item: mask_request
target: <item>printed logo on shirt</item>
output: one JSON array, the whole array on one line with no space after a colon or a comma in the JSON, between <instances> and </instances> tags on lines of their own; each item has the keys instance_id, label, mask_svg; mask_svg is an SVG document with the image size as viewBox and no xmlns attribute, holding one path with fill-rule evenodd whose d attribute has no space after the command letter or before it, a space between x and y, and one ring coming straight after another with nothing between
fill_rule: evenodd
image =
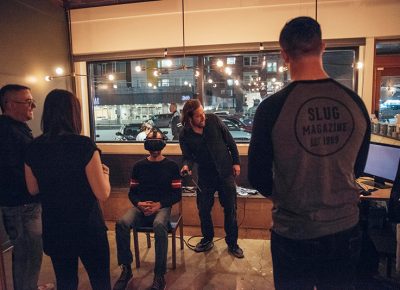
<instances>
[{"instance_id":1,"label":"printed logo on shirt","mask_svg":"<svg viewBox=\"0 0 400 290\"><path fill-rule=\"evenodd\" d=\"M296 138L300 145L310 154L318 156L329 156L339 151L344 147L354 131L354 119L349 109L341 102L332 98L326 97L315 97L304 103L299 109L295 118L295 132Z\"/></svg>"}]
</instances>

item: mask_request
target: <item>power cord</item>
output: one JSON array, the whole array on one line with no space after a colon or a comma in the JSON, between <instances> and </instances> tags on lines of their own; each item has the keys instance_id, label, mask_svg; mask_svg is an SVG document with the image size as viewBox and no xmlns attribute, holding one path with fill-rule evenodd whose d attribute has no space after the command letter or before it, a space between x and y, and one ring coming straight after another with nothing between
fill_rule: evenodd
<instances>
[{"instance_id":1,"label":"power cord","mask_svg":"<svg viewBox=\"0 0 400 290\"><path fill-rule=\"evenodd\" d=\"M184 242L188 249L194 251L196 246L195 244L191 244L190 241L191 240L194 238L200 238L203 236L196 235L189 237L187 240L183 239ZM243 208L243 217L239 224L238 225L238 230L239 230L243 223L245 219L246 215L246 202L248 197L245 197ZM215 243L219 241L224 239L224 237L220 237L222 238L213 239L213 243ZM180 239L180 236L176 236L177 239ZM238 208L240 209L239 205Z\"/></svg>"}]
</instances>

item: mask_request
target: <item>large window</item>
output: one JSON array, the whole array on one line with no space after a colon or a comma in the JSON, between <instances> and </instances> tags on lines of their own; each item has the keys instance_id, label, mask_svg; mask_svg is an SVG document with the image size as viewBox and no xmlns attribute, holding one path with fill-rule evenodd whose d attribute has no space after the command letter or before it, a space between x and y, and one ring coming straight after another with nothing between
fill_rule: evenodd
<instances>
[{"instance_id":1,"label":"large window","mask_svg":"<svg viewBox=\"0 0 400 290\"><path fill-rule=\"evenodd\" d=\"M185 58L179 57L100 62L92 62L88 63L92 132L96 142L136 142L136 136L147 127L154 126L158 128L172 141L170 125L171 114L169 108L171 103L176 103L180 112L185 101L194 98L199 98L202 102L206 112L213 112L219 115L227 126L237 142L248 142L251 137L251 127L255 111L259 103L268 96L278 91L290 81L290 76L278 52L258 52L252 53L189 56ZM354 66L356 49L336 49L326 51L323 58L324 66L329 75L349 88L354 89Z\"/></svg>"}]
</instances>

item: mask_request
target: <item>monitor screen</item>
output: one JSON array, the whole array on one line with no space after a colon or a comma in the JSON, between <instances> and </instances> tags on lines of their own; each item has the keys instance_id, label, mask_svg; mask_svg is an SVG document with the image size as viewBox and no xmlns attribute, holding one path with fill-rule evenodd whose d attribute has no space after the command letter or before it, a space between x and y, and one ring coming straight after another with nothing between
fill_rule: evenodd
<instances>
[{"instance_id":1,"label":"monitor screen","mask_svg":"<svg viewBox=\"0 0 400 290\"><path fill-rule=\"evenodd\" d=\"M364 171L366 175L374 177L376 183L380 183L384 184L385 181L389 181L393 182L395 179L399 164L400 154L400 147L397 146L380 143L371 142L368 154L366 165Z\"/></svg>"}]
</instances>

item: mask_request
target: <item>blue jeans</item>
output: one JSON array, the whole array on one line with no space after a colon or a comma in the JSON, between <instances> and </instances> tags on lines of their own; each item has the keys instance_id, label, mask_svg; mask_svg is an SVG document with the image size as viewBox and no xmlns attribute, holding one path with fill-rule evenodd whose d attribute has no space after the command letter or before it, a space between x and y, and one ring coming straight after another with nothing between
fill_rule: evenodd
<instances>
[{"instance_id":1,"label":"blue jeans","mask_svg":"<svg viewBox=\"0 0 400 290\"><path fill-rule=\"evenodd\" d=\"M128 210L121 219L117 221L115 229L116 233L117 252L118 264L130 265L133 260L132 253L130 247L130 232L131 228L143 226L152 226L155 237L155 266L154 271L155 275L164 275L166 272L166 267L168 247L168 234L171 211L170 207L160 209L155 215L150 216L146 216L136 207L128 209Z\"/></svg>"},{"instance_id":2,"label":"blue jeans","mask_svg":"<svg viewBox=\"0 0 400 290\"><path fill-rule=\"evenodd\" d=\"M20 206L8 207L1 207L5 229L13 246L12 259L13 280L14 288L16 290L36 290L42 261L42 255L43 251L42 244L42 236L41 207L40 203L33 203Z\"/></svg>"},{"instance_id":3,"label":"blue jeans","mask_svg":"<svg viewBox=\"0 0 400 290\"><path fill-rule=\"evenodd\" d=\"M330 289L345 290L354 289L353 284L355 277L357 261L360 253L361 241L361 235L358 226L352 228L338 233L313 239L301 240L294 240L283 237L272 231L271 238L271 249L273 264L273 271L275 287L276 290L284 289L311 290L316 286L318 290Z\"/></svg>"}]
</instances>

